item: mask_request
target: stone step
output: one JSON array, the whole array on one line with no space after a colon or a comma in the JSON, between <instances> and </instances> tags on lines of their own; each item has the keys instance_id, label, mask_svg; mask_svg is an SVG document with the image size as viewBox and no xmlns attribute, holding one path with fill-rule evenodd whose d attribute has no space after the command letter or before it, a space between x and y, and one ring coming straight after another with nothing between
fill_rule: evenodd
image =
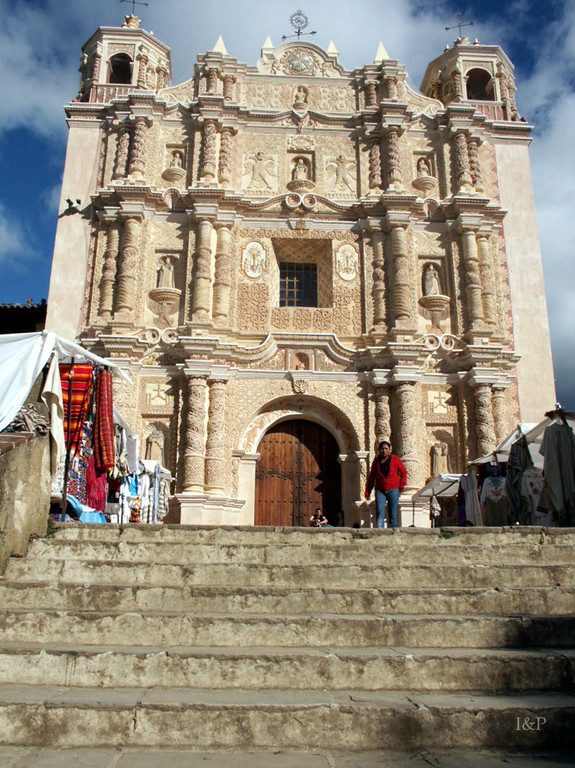
<instances>
[{"instance_id":1,"label":"stone step","mask_svg":"<svg viewBox=\"0 0 575 768\"><path fill-rule=\"evenodd\" d=\"M0 684L71 686L207 688L228 689L248 689L339 690L352 688L370 691L384 690L441 691L488 691L492 692L573 690L575 666L575 650L551 651L547 649L521 650L327 647L323 648L237 647L223 648L134 647L95 645L4 643L0 643Z\"/></svg>"},{"instance_id":2,"label":"stone step","mask_svg":"<svg viewBox=\"0 0 575 768\"><path fill-rule=\"evenodd\" d=\"M482 648L525 648L529 647L566 648L575 646L575 617L400 615L393 616L320 614L275 616L204 614L199 615L146 612L133 613L0 610L0 636L4 642L60 642L91 644L107 643L115 645L210 646L232 646L257 645L290 647L307 646L391 647Z\"/></svg>"},{"instance_id":3,"label":"stone step","mask_svg":"<svg viewBox=\"0 0 575 768\"><path fill-rule=\"evenodd\" d=\"M354 750L371 749L409 749L482 747L559 748L575 745L575 697L559 693L500 695L486 695L471 693L437 693L342 691L229 691L189 689L119 689L18 686L1 686L0 691L0 744L61 747L97 747L160 746L205 748L344 749Z\"/></svg>"},{"instance_id":4,"label":"stone step","mask_svg":"<svg viewBox=\"0 0 575 768\"><path fill-rule=\"evenodd\" d=\"M187 565L233 563L268 565L355 564L359 562L363 565L403 565L420 564L422 555L420 546L413 547L409 538L398 544L390 537L380 537L363 540L350 540L346 546L342 543L316 546L312 539L295 545L283 546L276 543L251 543L248 536L245 542L232 544L201 543L191 536L186 540L101 541L54 539L37 539L31 545L28 557L36 559L58 559L88 561L183 564ZM519 540L512 545L501 543L485 545L481 542L452 546L450 540L437 539L435 545L425 548L425 560L426 564L444 564L468 566L475 563L505 565L532 564L575 565L575 548L572 543L557 543L541 545L533 542Z\"/></svg>"},{"instance_id":5,"label":"stone step","mask_svg":"<svg viewBox=\"0 0 575 768\"><path fill-rule=\"evenodd\" d=\"M505 614L564 615L571 613L575 602L575 587L485 588L410 588L332 589L296 587L175 586L169 587L137 585L125 586L98 584L5 581L0 583L0 606L6 609L45 609L101 612L114 611L153 611L211 613L294 614L334 613L343 614L371 613L382 614Z\"/></svg>"},{"instance_id":6,"label":"stone step","mask_svg":"<svg viewBox=\"0 0 575 768\"><path fill-rule=\"evenodd\" d=\"M155 563L139 563L117 561L106 563L99 560L78 561L28 557L24 559L10 559L5 572L5 580L75 582L119 585L176 586L209 585L218 586L283 586L297 588L315 585L337 588L375 588L391 584L396 588L416 587L421 585L458 588L463 584L467 587L492 587L569 586L575 585L575 565L495 565L473 564L466 566L446 564L440 565L369 565L260 565L237 563L194 565Z\"/></svg>"}]
</instances>

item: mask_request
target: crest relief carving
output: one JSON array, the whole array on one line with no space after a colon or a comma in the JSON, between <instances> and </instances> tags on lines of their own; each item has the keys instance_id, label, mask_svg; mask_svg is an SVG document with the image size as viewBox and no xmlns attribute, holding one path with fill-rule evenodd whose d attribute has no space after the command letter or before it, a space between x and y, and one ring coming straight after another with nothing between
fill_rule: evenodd
<instances>
[{"instance_id":1,"label":"crest relief carving","mask_svg":"<svg viewBox=\"0 0 575 768\"><path fill-rule=\"evenodd\" d=\"M251 155L245 155L243 159L242 176L242 189L257 192L277 192L278 188L278 156L259 151Z\"/></svg>"},{"instance_id":2,"label":"crest relief carving","mask_svg":"<svg viewBox=\"0 0 575 768\"><path fill-rule=\"evenodd\" d=\"M352 245L348 243L341 246L338 250L336 256L336 270L340 278L346 282L350 282L354 280L358 273L358 265L359 259L357 249Z\"/></svg>"},{"instance_id":3,"label":"crest relief carving","mask_svg":"<svg viewBox=\"0 0 575 768\"><path fill-rule=\"evenodd\" d=\"M260 242L254 241L247 244L243 251L242 258L242 268L247 276L253 279L261 277L266 268L267 256L264 246Z\"/></svg>"}]
</instances>

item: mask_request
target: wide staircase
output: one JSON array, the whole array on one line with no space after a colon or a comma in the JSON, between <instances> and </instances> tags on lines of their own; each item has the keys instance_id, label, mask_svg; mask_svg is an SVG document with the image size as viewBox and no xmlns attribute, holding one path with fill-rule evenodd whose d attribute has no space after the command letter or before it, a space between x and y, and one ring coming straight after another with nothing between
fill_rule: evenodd
<instances>
[{"instance_id":1,"label":"wide staircase","mask_svg":"<svg viewBox=\"0 0 575 768\"><path fill-rule=\"evenodd\" d=\"M0 744L59 747L183 747L225 750L411 750L425 748L566 748L575 743L574 663L575 659L575 530L506 529L378 530L64 525L51 536L33 541L26 558L10 560L0 586Z\"/></svg>"}]
</instances>

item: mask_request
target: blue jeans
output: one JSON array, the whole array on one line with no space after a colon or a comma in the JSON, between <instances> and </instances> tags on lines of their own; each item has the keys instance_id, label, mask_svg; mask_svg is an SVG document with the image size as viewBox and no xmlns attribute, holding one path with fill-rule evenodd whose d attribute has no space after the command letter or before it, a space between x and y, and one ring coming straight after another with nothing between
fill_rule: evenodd
<instances>
[{"instance_id":1,"label":"blue jeans","mask_svg":"<svg viewBox=\"0 0 575 768\"><path fill-rule=\"evenodd\" d=\"M389 506L389 513L388 528L398 528L398 509L400 492L399 487L386 491L375 490L375 496L377 516L377 528L385 528L385 514L386 502Z\"/></svg>"}]
</instances>

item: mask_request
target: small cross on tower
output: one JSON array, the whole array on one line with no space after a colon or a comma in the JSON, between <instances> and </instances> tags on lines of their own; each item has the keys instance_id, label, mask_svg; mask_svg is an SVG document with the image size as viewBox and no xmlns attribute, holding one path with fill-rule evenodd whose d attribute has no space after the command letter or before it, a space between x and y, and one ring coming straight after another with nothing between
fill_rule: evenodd
<instances>
[{"instance_id":1,"label":"small cross on tower","mask_svg":"<svg viewBox=\"0 0 575 768\"><path fill-rule=\"evenodd\" d=\"M455 15L457 20L456 24L452 26L446 26L444 30L448 31L455 28L459 28L459 38L462 39L462 28L466 26L473 26L475 22L471 21L464 21L464 17L460 10L457 10Z\"/></svg>"},{"instance_id":2,"label":"small cross on tower","mask_svg":"<svg viewBox=\"0 0 575 768\"><path fill-rule=\"evenodd\" d=\"M127 2L132 4L132 15L135 15L135 5L140 5L148 7L148 2L143 2L143 0L120 0L120 3L124 3Z\"/></svg>"}]
</instances>

